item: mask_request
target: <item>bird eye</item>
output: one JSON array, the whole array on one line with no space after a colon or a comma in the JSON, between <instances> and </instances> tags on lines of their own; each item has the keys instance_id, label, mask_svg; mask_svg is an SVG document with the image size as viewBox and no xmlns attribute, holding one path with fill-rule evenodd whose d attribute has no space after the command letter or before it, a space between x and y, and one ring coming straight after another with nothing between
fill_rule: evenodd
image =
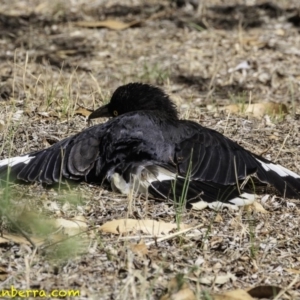
<instances>
[{"instance_id":1,"label":"bird eye","mask_svg":"<svg viewBox=\"0 0 300 300\"><path fill-rule=\"evenodd\" d=\"M118 116L118 111L114 110L113 113L114 116Z\"/></svg>"}]
</instances>

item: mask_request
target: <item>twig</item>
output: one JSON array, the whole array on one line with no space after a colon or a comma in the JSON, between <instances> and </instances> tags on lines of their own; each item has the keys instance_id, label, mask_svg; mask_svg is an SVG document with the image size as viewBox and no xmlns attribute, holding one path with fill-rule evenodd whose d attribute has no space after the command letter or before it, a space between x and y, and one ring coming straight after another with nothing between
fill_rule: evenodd
<instances>
[{"instance_id":1,"label":"twig","mask_svg":"<svg viewBox=\"0 0 300 300\"><path fill-rule=\"evenodd\" d=\"M158 239L154 241L151 241L145 244L148 246L159 242L163 242L162 241L170 239L179 235L187 232L191 230L196 229L204 225L202 224L201 224L197 225L197 226L182 230L169 235Z\"/></svg>"},{"instance_id":2,"label":"twig","mask_svg":"<svg viewBox=\"0 0 300 300\"><path fill-rule=\"evenodd\" d=\"M274 162L276 162L285 144L289 136L290 132L289 130L289 132L286 136L281 146L281 147L278 152L274 160Z\"/></svg>"},{"instance_id":3,"label":"twig","mask_svg":"<svg viewBox=\"0 0 300 300\"><path fill-rule=\"evenodd\" d=\"M280 291L273 300L277 300L281 298L280 297L290 289L297 281L299 277L299 275L297 274L292 282L285 288Z\"/></svg>"}]
</instances>

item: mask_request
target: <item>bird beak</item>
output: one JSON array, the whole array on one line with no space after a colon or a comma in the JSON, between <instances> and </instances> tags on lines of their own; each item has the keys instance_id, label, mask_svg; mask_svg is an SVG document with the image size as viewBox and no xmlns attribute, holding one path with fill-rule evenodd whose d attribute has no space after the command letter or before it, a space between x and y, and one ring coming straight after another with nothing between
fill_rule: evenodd
<instances>
[{"instance_id":1,"label":"bird beak","mask_svg":"<svg viewBox=\"0 0 300 300\"><path fill-rule=\"evenodd\" d=\"M88 118L89 120L102 117L111 117L111 113L110 115L108 108L108 105L105 105L97 109L90 114Z\"/></svg>"}]
</instances>

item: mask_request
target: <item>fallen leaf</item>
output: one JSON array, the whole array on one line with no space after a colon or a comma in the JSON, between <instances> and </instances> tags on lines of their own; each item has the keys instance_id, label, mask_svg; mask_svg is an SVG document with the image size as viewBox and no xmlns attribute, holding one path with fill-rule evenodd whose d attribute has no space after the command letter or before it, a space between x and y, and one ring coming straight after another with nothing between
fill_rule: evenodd
<instances>
[{"instance_id":1,"label":"fallen leaf","mask_svg":"<svg viewBox=\"0 0 300 300\"><path fill-rule=\"evenodd\" d=\"M219 247L223 241L223 237L215 236L213 236L210 240L210 245L212 248L217 247Z\"/></svg>"},{"instance_id":2,"label":"fallen leaf","mask_svg":"<svg viewBox=\"0 0 300 300\"><path fill-rule=\"evenodd\" d=\"M81 116L87 117L91 114L92 110L87 109L83 107L79 107L75 110L74 114L83 115Z\"/></svg>"},{"instance_id":3,"label":"fallen leaf","mask_svg":"<svg viewBox=\"0 0 300 300\"><path fill-rule=\"evenodd\" d=\"M213 221L216 223L224 222L223 221L223 220L222 216L218 213L218 215L217 213Z\"/></svg>"},{"instance_id":4,"label":"fallen leaf","mask_svg":"<svg viewBox=\"0 0 300 300\"><path fill-rule=\"evenodd\" d=\"M146 219L145 220L127 219L119 219L117 220L110 221L100 226L100 230L104 232L118 234L131 232L142 231L143 233L150 234L156 236L164 234L167 234L172 231L177 229L177 224L171 223L167 223L162 221L158 221ZM190 226L185 224L180 224L180 230L190 228Z\"/></svg>"},{"instance_id":5,"label":"fallen leaf","mask_svg":"<svg viewBox=\"0 0 300 300\"><path fill-rule=\"evenodd\" d=\"M245 209L249 211L253 211L263 213L269 213L268 211L264 209L264 208L261 204L256 201L253 202L253 203L247 206L245 206Z\"/></svg>"},{"instance_id":6,"label":"fallen leaf","mask_svg":"<svg viewBox=\"0 0 300 300\"><path fill-rule=\"evenodd\" d=\"M298 269L285 269L287 272L295 274L300 274L300 270Z\"/></svg>"},{"instance_id":7,"label":"fallen leaf","mask_svg":"<svg viewBox=\"0 0 300 300\"><path fill-rule=\"evenodd\" d=\"M138 24L142 22L140 21L134 21L127 23L121 22L123 21L113 20L107 20L103 21L80 21L73 23L76 25L81 27L90 28L104 27L107 28L114 30L123 30Z\"/></svg>"},{"instance_id":8,"label":"fallen leaf","mask_svg":"<svg viewBox=\"0 0 300 300\"><path fill-rule=\"evenodd\" d=\"M278 28L275 32L276 35L283 36L286 34L285 30L281 28Z\"/></svg>"},{"instance_id":9,"label":"fallen leaf","mask_svg":"<svg viewBox=\"0 0 300 300\"><path fill-rule=\"evenodd\" d=\"M31 245L31 244L25 237L21 235L3 234L2 238L1 236L0 239L0 244L6 244L12 242L16 243L17 244L22 244ZM42 245L44 241L44 239L30 236L30 240L37 246Z\"/></svg>"},{"instance_id":10,"label":"fallen leaf","mask_svg":"<svg viewBox=\"0 0 300 300\"><path fill-rule=\"evenodd\" d=\"M149 254L148 253L148 251L147 247L143 241L142 241L137 244L131 244L130 247L131 251L141 256Z\"/></svg>"},{"instance_id":11,"label":"fallen leaf","mask_svg":"<svg viewBox=\"0 0 300 300\"><path fill-rule=\"evenodd\" d=\"M255 34L253 35L245 36L241 38L241 44L245 47L249 47L253 48L254 47L258 48L262 48L266 46L267 42L266 40L262 39L260 34Z\"/></svg>"},{"instance_id":12,"label":"fallen leaf","mask_svg":"<svg viewBox=\"0 0 300 300\"><path fill-rule=\"evenodd\" d=\"M286 104L269 102L267 103L243 104L232 104L219 109L224 110L230 113L238 114L239 113L245 114L252 115L255 117L260 118L264 116L265 115L272 115L270 116L286 114L288 113L288 110Z\"/></svg>"},{"instance_id":13,"label":"fallen leaf","mask_svg":"<svg viewBox=\"0 0 300 300\"><path fill-rule=\"evenodd\" d=\"M75 218L69 219L59 218L54 220L54 225L57 227L62 227L64 233L69 235L70 236L75 235L86 230L87 228L87 224L86 219L82 216L76 216Z\"/></svg>"},{"instance_id":14,"label":"fallen leaf","mask_svg":"<svg viewBox=\"0 0 300 300\"><path fill-rule=\"evenodd\" d=\"M4 131L5 127L5 124L3 120L0 120L0 131Z\"/></svg>"},{"instance_id":15,"label":"fallen leaf","mask_svg":"<svg viewBox=\"0 0 300 300\"><path fill-rule=\"evenodd\" d=\"M7 268L1 267L0 268L0 281L2 281L6 280L9 274L7 271Z\"/></svg>"},{"instance_id":16,"label":"fallen leaf","mask_svg":"<svg viewBox=\"0 0 300 300\"><path fill-rule=\"evenodd\" d=\"M251 297L251 295L247 294L249 293L241 289L238 289L236 290L225 292L221 294L217 294L212 296L212 299L217 300L253 300L255 299Z\"/></svg>"},{"instance_id":17,"label":"fallen leaf","mask_svg":"<svg viewBox=\"0 0 300 300\"><path fill-rule=\"evenodd\" d=\"M268 299L272 298L277 295L281 290L281 288L276 286L270 286L267 285L263 286L259 286L252 288L247 291L250 296L257 298L268 298Z\"/></svg>"},{"instance_id":18,"label":"fallen leaf","mask_svg":"<svg viewBox=\"0 0 300 300\"><path fill-rule=\"evenodd\" d=\"M210 276L204 277L199 278L199 282L206 285L210 285L214 283L215 284L224 284L230 280L235 281L236 281L236 276L230 273L225 274L227 275Z\"/></svg>"},{"instance_id":19,"label":"fallen leaf","mask_svg":"<svg viewBox=\"0 0 300 300\"><path fill-rule=\"evenodd\" d=\"M195 294L194 293L188 286L184 279L184 275L180 274L178 274L172 279L171 279L168 285L168 289L167 293L160 298L160 300L196 300Z\"/></svg>"},{"instance_id":20,"label":"fallen leaf","mask_svg":"<svg viewBox=\"0 0 300 300\"><path fill-rule=\"evenodd\" d=\"M184 288L176 293L169 295L171 294L167 294L161 297L160 300L196 300L195 294L194 293L191 289L187 288Z\"/></svg>"}]
</instances>

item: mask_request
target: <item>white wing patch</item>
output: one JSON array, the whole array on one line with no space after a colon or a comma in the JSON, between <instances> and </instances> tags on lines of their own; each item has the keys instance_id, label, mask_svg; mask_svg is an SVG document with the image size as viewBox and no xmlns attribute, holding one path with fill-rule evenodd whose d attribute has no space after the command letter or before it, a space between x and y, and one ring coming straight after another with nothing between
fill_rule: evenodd
<instances>
[{"instance_id":1,"label":"white wing patch","mask_svg":"<svg viewBox=\"0 0 300 300\"><path fill-rule=\"evenodd\" d=\"M271 170L275 172L282 177L285 177L290 176L296 178L300 178L300 175L299 175L292 171L278 164L270 163L265 163L257 159L257 160L262 166L266 171L270 171Z\"/></svg>"},{"instance_id":2,"label":"white wing patch","mask_svg":"<svg viewBox=\"0 0 300 300\"><path fill-rule=\"evenodd\" d=\"M13 167L13 166L18 164L21 163L27 164L36 156L32 156L26 155L25 156L21 156L9 158L5 159L0 161L0 167L5 166Z\"/></svg>"},{"instance_id":3,"label":"white wing patch","mask_svg":"<svg viewBox=\"0 0 300 300\"><path fill-rule=\"evenodd\" d=\"M252 204L255 200L255 194L243 193L240 196L229 200L227 201L237 206L243 206Z\"/></svg>"}]
</instances>

